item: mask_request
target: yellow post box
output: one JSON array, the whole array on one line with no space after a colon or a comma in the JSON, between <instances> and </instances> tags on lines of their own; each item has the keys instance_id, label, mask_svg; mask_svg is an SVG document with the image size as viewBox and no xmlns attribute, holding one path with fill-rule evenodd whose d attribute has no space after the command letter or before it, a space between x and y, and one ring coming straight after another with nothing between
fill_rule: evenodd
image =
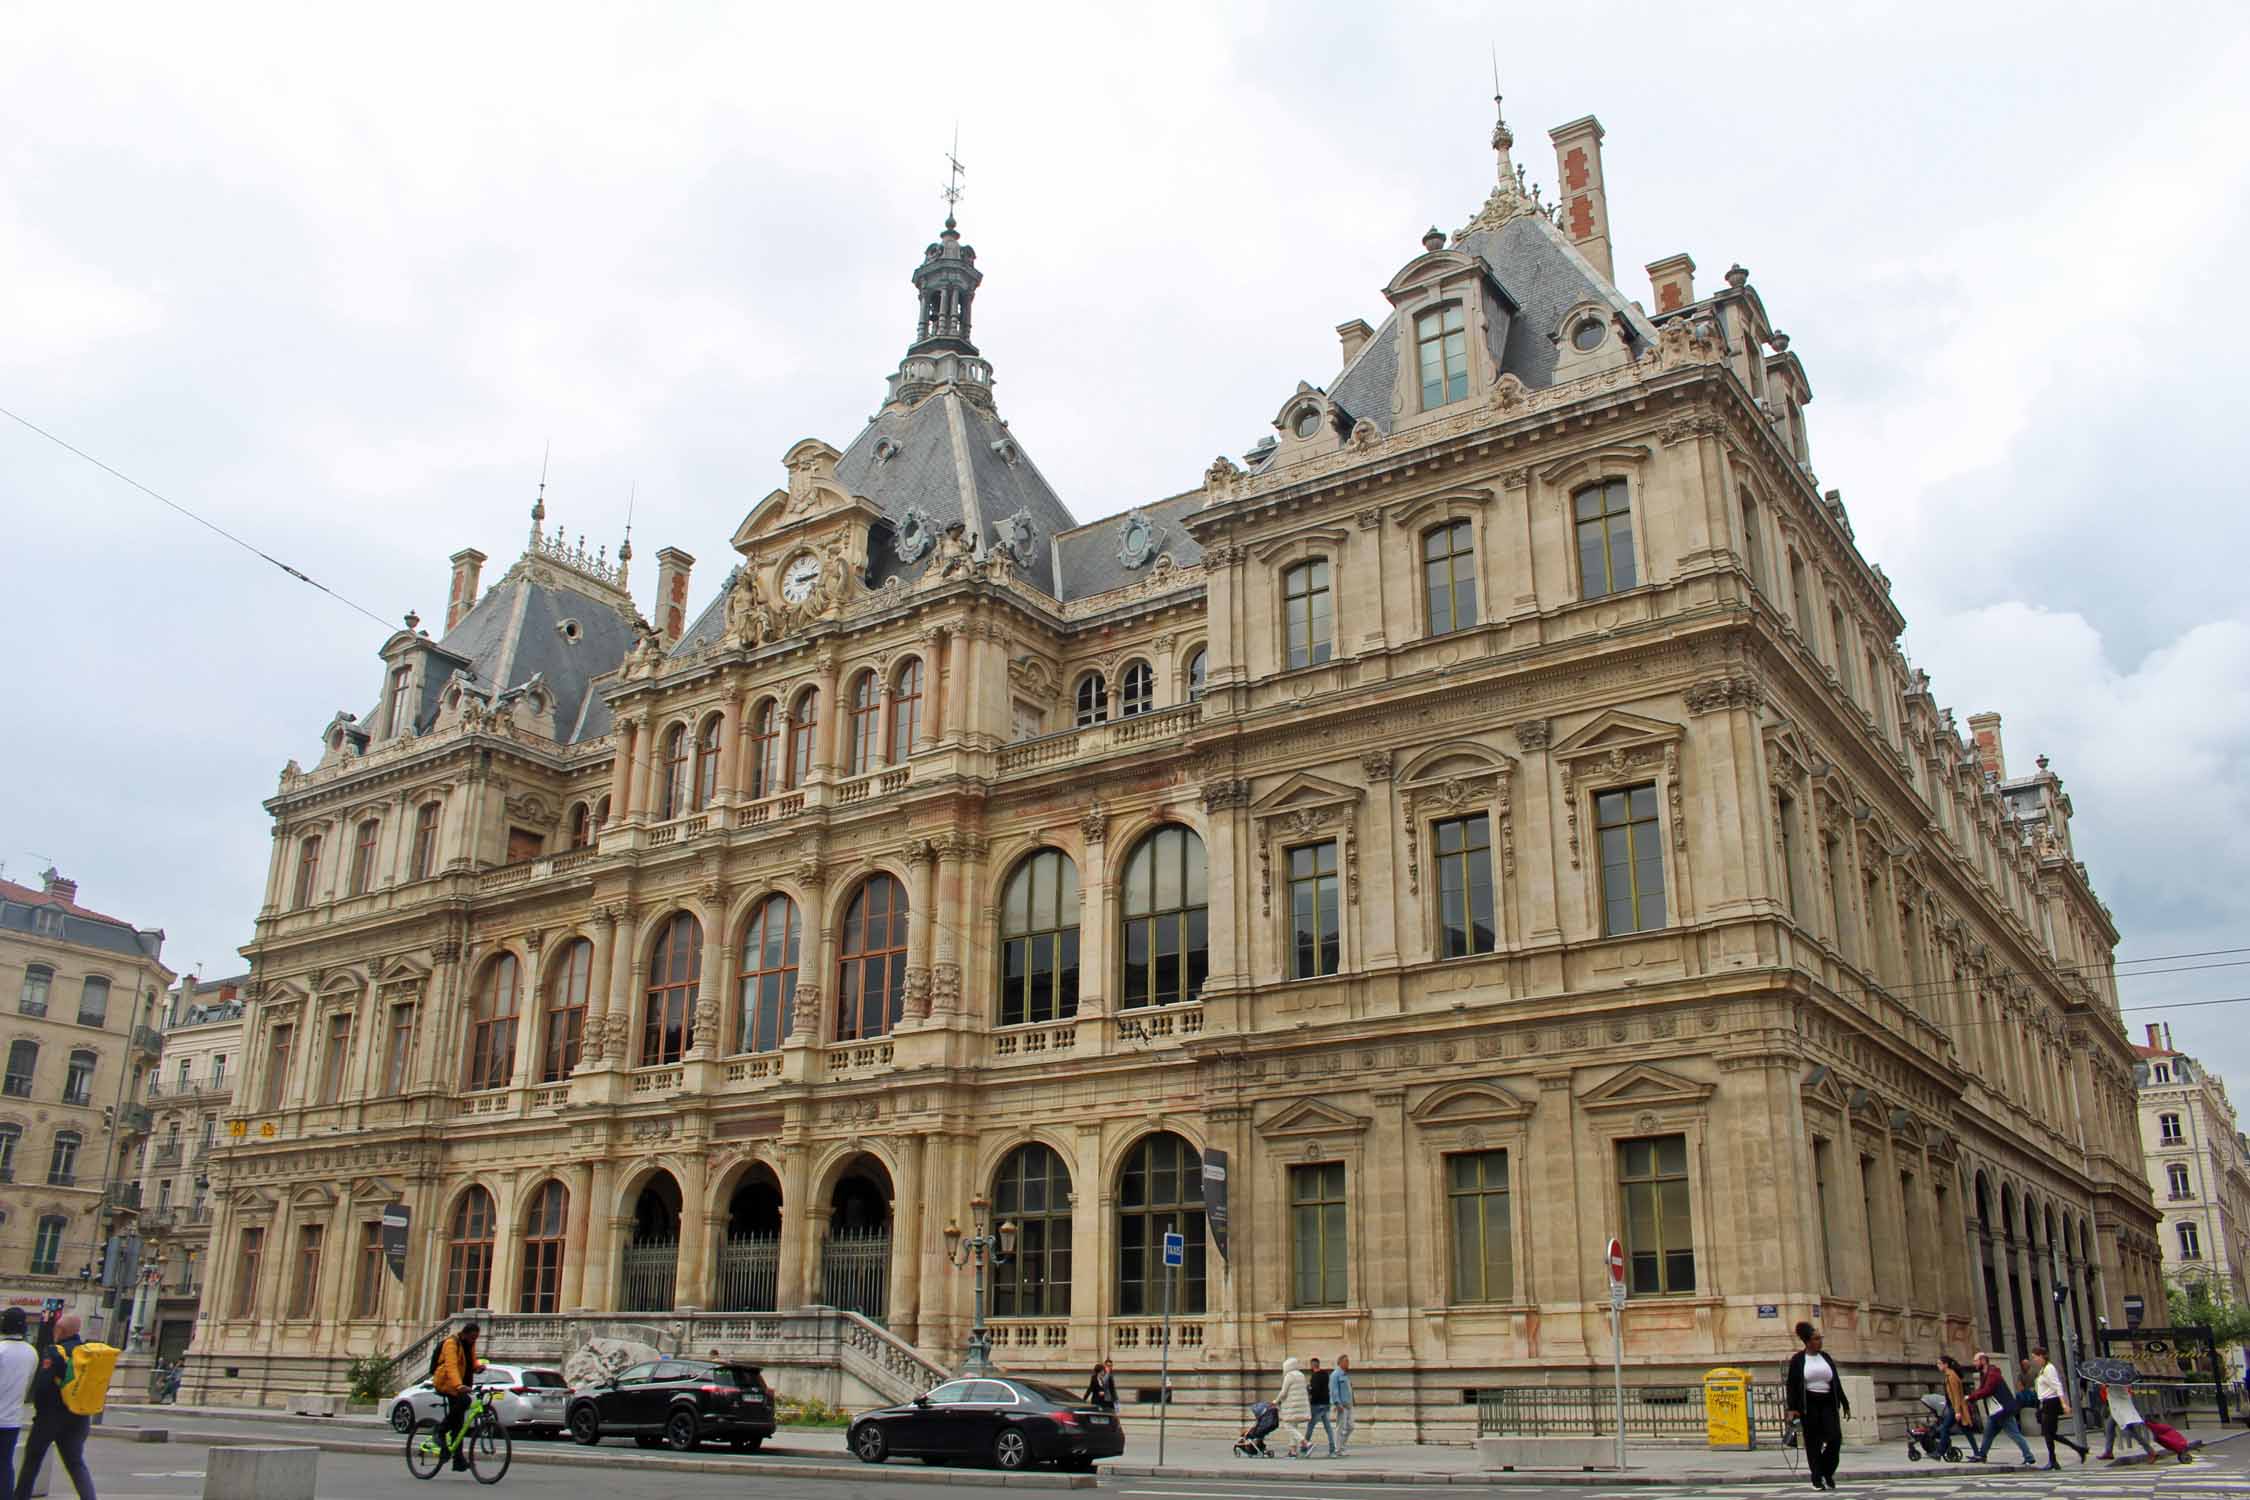
<instances>
[{"instance_id":1,"label":"yellow post box","mask_svg":"<svg viewBox=\"0 0 2250 1500\"><path fill-rule=\"evenodd\" d=\"M1720 1368L1706 1371L1704 1386L1708 1447L1717 1450L1748 1450L1755 1446L1751 1417L1749 1372L1736 1368Z\"/></svg>"}]
</instances>

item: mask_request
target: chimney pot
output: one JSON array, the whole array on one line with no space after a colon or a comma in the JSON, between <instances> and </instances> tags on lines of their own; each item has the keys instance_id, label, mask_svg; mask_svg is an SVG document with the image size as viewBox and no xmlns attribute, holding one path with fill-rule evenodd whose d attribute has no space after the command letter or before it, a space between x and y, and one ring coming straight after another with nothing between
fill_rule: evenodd
<instances>
[{"instance_id":1,"label":"chimney pot","mask_svg":"<svg viewBox=\"0 0 2250 1500\"><path fill-rule=\"evenodd\" d=\"M44 893L74 904L78 887L77 882L61 875L58 869L50 865L42 874Z\"/></svg>"},{"instance_id":2,"label":"chimney pot","mask_svg":"<svg viewBox=\"0 0 2250 1500\"><path fill-rule=\"evenodd\" d=\"M1347 367L1373 337L1373 330L1364 320L1356 318L1337 326L1336 332L1340 336L1343 362Z\"/></svg>"},{"instance_id":3,"label":"chimney pot","mask_svg":"<svg viewBox=\"0 0 2250 1500\"><path fill-rule=\"evenodd\" d=\"M474 548L466 548L451 555L452 575L449 589L445 628L449 633L464 615L472 609L478 596L482 565L487 559L487 555Z\"/></svg>"},{"instance_id":4,"label":"chimney pot","mask_svg":"<svg viewBox=\"0 0 2250 1500\"><path fill-rule=\"evenodd\" d=\"M1651 282L1656 314L1660 316L1691 304L1696 300L1693 281L1695 265L1691 257L1683 252L1648 264L1647 269Z\"/></svg>"},{"instance_id":5,"label":"chimney pot","mask_svg":"<svg viewBox=\"0 0 2250 1500\"><path fill-rule=\"evenodd\" d=\"M1587 260L1606 280L1615 281L1600 145L1605 133L1595 116L1588 115L1554 128L1549 134L1556 153L1560 221L1565 232Z\"/></svg>"},{"instance_id":6,"label":"chimney pot","mask_svg":"<svg viewBox=\"0 0 2250 1500\"><path fill-rule=\"evenodd\" d=\"M1994 778L2004 780L2006 775L2001 715L1988 711L1971 715L1967 721L1981 770Z\"/></svg>"},{"instance_id":7,"label":"chimney pot","mask_svg":"<svg viewBox=\"0 0 2250 1500\"><path fill-rule=\"evenodd\" d=\"M695 559L680 549L666 546L656 554L659 568L656 606L659 630L668 645L677 643L684 634L691 572Z\"/></svg>"}]
</instances>

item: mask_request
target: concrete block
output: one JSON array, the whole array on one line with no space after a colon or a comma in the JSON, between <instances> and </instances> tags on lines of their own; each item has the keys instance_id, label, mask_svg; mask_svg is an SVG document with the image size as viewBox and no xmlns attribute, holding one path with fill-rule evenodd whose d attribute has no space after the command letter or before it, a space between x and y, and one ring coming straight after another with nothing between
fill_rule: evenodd
<instances>
[{"instance_id":1,"label":"concrete block","mask_svg":"<svg viewBox=\"0 0 2250 1500\"><path fill-rule=\"evenodd\" d=\"M1560 1469L1615 1469L1616 1451L1612 1436L1576 1436L1530 1437L1496 1436L1475 1439L1480 1468L1486 1470Z\"/></svg>"},{"instance_id":2,"label":"concrete block","mask_svg":"<svg viewBox=\"0 0 2250 1500\"><path fill-rule=\"evenodd\" d=\"M1846 1446L1873 1446L1880 1442L1879 1422L1873 1377L1847 1373L1843 1378L1843 1394L1854 1414L1841 1422L1842 1437Z\"/></svg>"},{"instance_id":3,"label":"concrete block","mask_svg":"<svg viewBox=\"0 0 2250 1500\"><path fill-rule=\"evenodd\" d=\"M277 1447L226 1446L208 1448L203 1500L314 1500L319 1449L311 1447Z\"/></svg>"},{"instance_id":4,"label":"concrete block","mask_svg":"<svg viewBox=\"0 0 2250 1500\"><path fill-rule=\"evenodd\" d=\"M339 1406L338 1399L334 1395L302 1393L292 1397L290 1409L293 1414L302 1416L333 1417L337 1415Z\"/></svg>"}]
</instances>

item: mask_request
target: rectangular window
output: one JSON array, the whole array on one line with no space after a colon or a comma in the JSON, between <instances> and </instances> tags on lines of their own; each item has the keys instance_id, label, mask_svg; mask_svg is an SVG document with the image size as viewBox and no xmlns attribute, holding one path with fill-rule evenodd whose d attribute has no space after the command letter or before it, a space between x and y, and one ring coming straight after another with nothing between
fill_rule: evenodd
<instances>
[{"instance_id":1,"label":"rectangular window","mask_svg":"<svg viewBox=\"0 0 2250 1500\"><path fill-rule=\"evenodd\" d=\"M2160 1115L2160 1139L2167 1144L2179 1144L2183 1139L2180 1116L2172 1114Z\"/></svg>"},{"instance_id":2,"label":"rectangular window","mask_svg":"<svg viewBox=\"0 0 2250 1500\"><path fill-rule=\"evenodd\" d=\"M348 889L350 895L355 897L363 895L372 887L377 849L379 823L370 818L359 825L356 834L350 871Z\"/></svg>"},{"instance_id":3,"label":"rectangular window","mask_svg":"<svg viewBox=\"0 0 2250 1500\"><path fill-rule=\"evenodd\" d=\"M62 1102L71 1105L85 1106L91 1102L95 1058L91 1052L74 1052L69 1056Z\"/></svg>"},{"instance_id":4,"label":"rectangular window","mask_svg":"<svg viewBox=\"0 0 2250 1500\"><path fill-rule=\"evenodd\" d=\"M70 1132L57 1133L53 1141L47 1185L68 1187L74 1185L76 1180L75 1165L81 1142L79 1136Z\"/></svg>"},{"instance_id":5,"label":"rectangular window","mask_svg":"<svg viewBox=\"0 0 2250 1500\"><path fill-rule=\"evenodd\" d=\"M383 1092L388 1096L404 1092L406 1086L414 1025L414 1005L398 1004L391 1007L385 1040Z\"/></svg>"},{"instance_id":6,"label":"rectangular window","mask_svg":"<svg viewBox=\"0 0 2250 1500\"><path fill-rule=\"evenodd\" d=\"M21 1128L12 1124L0 1127L0 1182L10 1182L14 1180L15 1164L14 1159L21 1136Z\"/></svg>"},{"instance_id":7,"label":"rectangular window","mask_svg":"<svg viewBox=\"0 0 2250 1500\"><path fill-rule=\"evenodd\" d=\"M1496 926L1488 818L1479 814L1435 823L1432 829L1439 903L1439 956L1448 958L1493 952L1496 946Z\"/></svg>"},{"instance_id":8,"label":"rectangular window","mask_svg":"<svg viewBox=\"0 0 2250 1500\"><path fill-rule=\"evenodd\" d=\"M1292 1308L1342 1307L1347 1298L1345 1167L1339 1162L1290 1167L1292 1267Z\"/></svg>"},{"instance_id":9,"label":"rectangular window","mask_svg":"<svg viewBox=\"0 0 2250 1500\"><path fill-rule=\"evenodd\" d=\"M1822 1286L1825 1291L1834 1291L1833 1251L1828 1189L1828 1180L1832 1149L1831 1142L1816 1137L1813 1142L1813 1160L1816 1209L1822 1265Z\"/></svg>"},{"instance_id":10,"label":"rectangular window","mask_svg":"<svg viewBox=\"0 0 2250 1500\"><path fill-rule=\"evenodd\" d=\"M89 976L83 980L78 1019L79 1025L98 1028L105 1025L111 985L109 979L99 976Z\"/></svg>"},{"instance_id":11,"label":"rectangular window","mask_svg":"<svg viewBox=\"0 0 2250 1500\"><path fill-rule=\"evenodd\" d=\"M1457 304L1427 312L1417 319L1417 346L1423 410L1432 409L1466 397L1468 389L1465 322L1462 306Z\"/></svg>"},{"instance_id":12,"label":"rectangular window","mask_svg":"<svg viewBox=\"0 0 2250 1500\"><path fill-rule=\"evenodd\" d=\"M1675 1135L1620 1141L1616 1147L1629 1292L1635 1296L1694 1292L1696 1288L1685 1136Z\"/></svg>"},{"instance_id":13,"label":"rectangular window","mask_svg":"<svg viewBox=\"0 0 2250 1500\"><path fill-rule=\"evenodd\" d=\"M2180 1250L2180 1258L2184 1260L2196 1260L2201 1258L2199 1227L2191 1222L2183 1222L2177 1225L2177 1231Z\"/></svg>"},{"instance_id":14,"label":"rectangular window","mask_svg":"<svg viewBox=\"0 0 2250 1500\"><path fill-rule=\"evenodd\" d=\"M349 1059L352 1037L352 1016L347 1012L338 1012L329 1018L317 1103L324 1105L336 1104L341 1098Z\"/></svg>"},{"instance_id":15,"label":"rectangular window","mask_svg":"<svg viewBox=\"0 0 2250 1500\"><path fill-rule=\"evenodd\" d=\"M1291 927L1292 977L1303 978L1336 974L1340 966L1340 952L1336 842L1331 841L1287 850Z\"/></svg>"},{"instance_id":16,"label":"rectangular window","mask_svg":"<svg viewBox=\"0 0 2250 1500\"><path fill-rule=\"evenodd\" d=\"M227 1056L223 1054L215 1054L212 1059L210 1075L210 1084L213 1089L225 1088L226 1080Z\"/></svg>"},{"instance_id":17,"label":"rectangular window","mask_svg":"<svg viewBox=\"0 0 2250 1500\"><path fill-rule=\"evenodd\" d=\"M263 1108L269 1112L281 1108L293 1051L294 1031L293 1025L275 1025L269 1034L267 1069L262 1092Z\"/></svg>"},{"instance_id":18,"label":"rectangular window","mask_svg":"<svg viewBox=\"0 0 2250 1500\"><path fill-rule=\"evenodd\" d=\"M294 1277L287 1316L296 1319L310 1318L313 1314L318 1288L323 1232L321 1225L300 1225Z\"/></svg>"},{"instance_id":19,"label":"rectangular window","mask_svg":"<svg viewBox=\"0 0 2250 1500\"><path fill-rule=\"evenodd\" d=\"M433 802L418 808L410 855L409 879L417 880L427 878L433 873L440 814L440 804Z\"/></svg>"},{"instance_id":20,"label":"rectangular window","mask_svg":"<svg viewBox=\"0 0 2250 1500\"><path fill-rule=\"evenodd\" d=\"M322 841L317 835L302 840L292 900L292 909L302 909L312 904L317 893L317 881Z\"/></svg>"},{"instance_id":21,"label":"rectangular window","mask_svg":"<svg viewBox=\"0 0 2250 1500\"><path fill-rule=\"evenodd\" d=\"M1877 1298L1887 1300L1890 1294L1888 1266L1879 1248L1878 1228L1882 1212L1876 1198L1875 1158L1864 1156L1860 1159L1863 1217L1866 1234L1866 1246L1874 1294Z\"/></svg>"},{"instance_id":22,"label":"rectangular window","mask_svg":"<svg viewBox=\"0 0 2250 1500\"><path fill-rule=\"evenodd\" d=\"M1430 530L1423 537L1425 597L1429 632L1433 635L1469 628L1478 623L1475 565L1471 522L1462 519Z\"/></svg>"},{"instance_id":23,"label":"rectangular window","mask_svg":"<svg viewBox=\"0 0 2250 1500\"><path fill-rule=\"evenodd\" d=\"M380 1221L362 1222L355 1274L352 1315L356 1319L372 1319L379 1315L384 1276L387 1269Z\"/></svg>"},{"instance_id":24,"label":"rectangular window","mask_svg":"<svg viewBox=\"0 0 2250 1500\"><path fill-rule=\"evenodd\" d=\"M1327 662L1331 658L1332 610L1329 562L1318 558L1293 566L1283 575L1288 669L1295 669Z\"/></svg>"},{"instance_id":25,"label":"rectangular window","mask_svg":"<svg viewBox=\"0 0 2250 1500\"><path fill-rule=\"evenodd\" d=\"M1824 856L1828 869L1831 900L1834 908L1837 946L1847 961L1856 961L1856 945L1853 939L1853 922L1847 884L1844 851L1841 841L1832 835L1823 838Z\"/></svg>"},{"instance_id":26,"label":"rectangular window","mask_svg":"<svg viewBox=\"0 0 2250 1500\"><path fill-rule=\"evenodd\" d=\"M1512 1255L1512 1223L1506 1150L1450 1155L1446 1159L1451 1246L1451 1299L1454 1303L1507 1302L1513 1298Z\"/></svg>"},{"instance_id":27,"label":"rectangular window","mask_svg":"<svg viewBox=\"0 0 2250 1500\"><path fill-rule=\"evenodd\" d=\"M538 858L542 854L545 840L541 832L511 826L508 832L507 862L513 864Z\"/></svg>"},{"instance_id":28,"label":"rectangular window","mask_svg":"<svg viewBox=\"0 0 2250 1500\"><path fill-rule=\"evenodd\" d=\"M34 1275L52 1275L58 1273L67 1221L61 1217L50 1216L41 1218L38 1225L29 1268Z\"/></svg>"},{"instance_id":29,"label":"rectangular window","mask_svg":"<svg viewBox=\"0 0 2250 1500\"><path fill-rule=\"evenodd\" d=\"M1851 648L1846 625L1839 609L1831 607L1830 620L1835 669L1842 690L1847 697L1856 700L1858 695L1851 664Z\"/></svg>"},{"instance_id":30,"label":"rectangular window","mask_svg":"<svg viewBox=\"0 0 2250 1500\"><path fill-rule=\"evenodd\" d=\"M1808 649L1817 650L1817 638L1813 631L1809 589L1804 564L1793 550L1789 555L1789 565L1792 613L1799 632Z\"/></svg>"},{"instance_id":31,"label":"rectangular window","mask_svg":"<svg viewBox=\"0 0 2250 1500\"><path fill-rule=\"evenodd\" d=\"M394 737L407 732L412 726L412 665L401 665L392 672L390 708L386 730L387 734Z\"/></svg>"},{"instance_id":32,"label":"rectangular window","mask_svg":"<svg viewBox=\"0 0 2250 1500\"><path fill-rule=\"evenodd\" d=\"M1579 490L1574 498L1576 537L1581 572L1582 597L1592 599L1631 589L1638 583L1627 482L1622 479L1613 479Z\"/></svg>"},{"instance_id":33,"label":"rectangular window","mask_svg":"<svg viewBox=\"0 0 2250 1500\"><path fill-rule=\"evenodd\" d=\"M1784 796L1777 799L1777 811L1781 857L1783 868L1782 894L1791 917L1802 921L1804 913L1804 904L1800 882L1800 865L1801 855L1797 805L1794 798Z\"/></svg>"},{"instance_id":34,"label":"rectangular window","mask_svg":"<svg viewBox=\"0 0 2250 1500\"><path fill-rule=\"evenodd\" d=\"M230 1311L230 1315L237 1318L247 1317L252 1314L265 1231L262 1227L245 1227L241 1233Z\"/></svg>"},{"instance_id":35,"label":"rectangular window","mask_svg":"<svg viewBox=\"0 0 2250 1500\"><path fill-rule=\"evenodd\" d=\"M1601 853L1600 876L1605 935L1620 935L1660 929L1666 925L1665 884L1655 785L1646 784L1597 794L1595 801L1596 823Z\"/></svg>"}]
</instances>

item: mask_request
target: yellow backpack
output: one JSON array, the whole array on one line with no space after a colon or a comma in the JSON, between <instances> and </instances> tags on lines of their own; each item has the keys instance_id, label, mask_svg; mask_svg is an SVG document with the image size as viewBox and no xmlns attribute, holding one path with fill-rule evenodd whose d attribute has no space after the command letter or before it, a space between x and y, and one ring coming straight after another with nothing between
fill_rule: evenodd
<instances>
[{"instance_id":1,"label":"yellow backpack","mask_svg":"<svg viewBox=\"0 0 2250 1500\"><path fill-rule=\"evenodd\" d=\"M59 1386L65 1409L75 1414L92 1416L105 1410L107 1392L121 1351L114 1346L99 1342L86 1342L78 1345L71 1351L68 1369Z\"/></svg>"}]
</instances>

